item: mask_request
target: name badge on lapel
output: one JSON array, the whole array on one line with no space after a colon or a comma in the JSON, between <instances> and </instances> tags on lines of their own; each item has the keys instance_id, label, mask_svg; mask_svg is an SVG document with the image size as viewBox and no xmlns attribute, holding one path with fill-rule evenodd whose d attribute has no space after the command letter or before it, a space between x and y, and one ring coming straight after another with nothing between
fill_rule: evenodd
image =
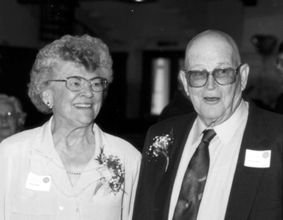
<instances>
[{"instance_id":1,"label":"name badge on lapel","mask_svg":"<svg viewBox=\"0 0 283 220\"><path fill-rule=\"evenodd\" d=\"M247 149L246 152L245 157L244 166L248 167L261 168L269 168L270 166L271 154L271 150L265 150L261 151L251 150Z\"/></svg>"},{"instance_id":2,"label":"name badge on lapel","mask_svg":"<svg viewBox=\"0 0 283 220\"><path fill-rule=\"evenodd\" d=\"M30 172L27 178L25 187L28 189L36 191L44 191L48 192L50 190L51 182L51 176L48 176L38 175L34 173Z\"/></svg>"}]
</instances>

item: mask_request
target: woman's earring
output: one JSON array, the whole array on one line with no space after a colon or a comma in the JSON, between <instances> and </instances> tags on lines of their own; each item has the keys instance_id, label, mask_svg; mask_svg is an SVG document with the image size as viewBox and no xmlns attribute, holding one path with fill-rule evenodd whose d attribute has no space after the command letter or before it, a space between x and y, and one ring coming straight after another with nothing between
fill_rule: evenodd
<instances>
[{"instance_id":1,"label":"woman's earring","mask_svg":"<svg viewBox=\"0 0 283 220\"><path fill-rule=\"evenodd\" d=\"M51 110L53 106L50 101L47 101L46 104Z\"/></svg>"}]
</instances>

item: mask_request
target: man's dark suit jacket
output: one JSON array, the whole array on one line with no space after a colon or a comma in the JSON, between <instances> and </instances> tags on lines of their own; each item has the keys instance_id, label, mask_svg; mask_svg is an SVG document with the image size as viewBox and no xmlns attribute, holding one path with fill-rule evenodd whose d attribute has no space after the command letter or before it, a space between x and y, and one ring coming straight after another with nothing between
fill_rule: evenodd
<instances>
[{"instance_id":1,"label":"man's dark suit jacket","mask_svg":"<svg viewBox=\"0 0 283 220\"><path fill-rule=\"evenodd\" d=\"M282 181L283 157L283 119L281 115L269 112L250 104L247 124L244 132L233 182L226 211L225 220L282 220L282 197L283 185ZM188 115L178 116L158 123L150 128L146 136L140 175L135 204L133 220L168 220L170 198L177 170L184 146L197 114L190 114ZM245 167L244 162L246 149L257 150L255 151L272 150L270 168L257 168ZM157 136L161 136L172 133L173 141L168 147L169 164L166 170L166 157L161 155L153 157L148 148L153 142L153 138Z\"/></svg>"}]
</instances>

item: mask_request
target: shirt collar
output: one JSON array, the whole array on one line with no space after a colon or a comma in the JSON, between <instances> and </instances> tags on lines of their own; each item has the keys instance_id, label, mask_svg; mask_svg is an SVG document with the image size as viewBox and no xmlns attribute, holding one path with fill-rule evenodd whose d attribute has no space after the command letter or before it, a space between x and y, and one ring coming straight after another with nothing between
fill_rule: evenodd
<instances>
[{"instance_id":1,"label":"shirt collar","mask_svg":"<svg viewBox=\"0 0 283 220\"><path fill-rule=\"evenodd\" d=\"M55 159L59 159L58 155L54 147L54 143L53 141L51 129L53 118L53 116L51 116L51 118L40 127L39 128L38 127L39 131L33 141L33 146L32 146L35 151L47 157Z\"/></svg>"},{"instance_id":2,"label":"shirt collar","mask_svg":"<svg viewBox=\"0 0 283 220\"><path fill-rule=\"evenodd\" d=\"M56 151L53 140L52 131L51 132L52 122L54 119L52 115L51 117L45 124L40 127L40 131L37 135L37 136L34 140L33 149L48 157L50 157L54 159L59 159L58 154ZM100 152L100 148L106 146L105 142L105 138L103 137L103 133L100 129L96 124L93 124L93 131L95 135L95 143L97 147L97 149L94 156L97 157Z\"/></svg>"},{"instance_id":3,"label":"shirt collar","mask_svg":"<svg viewBox=\"0 0 283 220\"><path fill-rule=\"evenodd\" d=\"M213 127L212 129L214 129L217 135L221 142L226 143L224 144L228 143L239 127L245 120L248 114L248 111L249 105L246 101L242 100L240 104L230 118L225 121L222 123ZM195 138L199 138L202 134L203 130L211 128L209 127L208 127L201 121L199 117L197 117L196 122L196 126L197 130Z\"/></svg>"}]
</instances>

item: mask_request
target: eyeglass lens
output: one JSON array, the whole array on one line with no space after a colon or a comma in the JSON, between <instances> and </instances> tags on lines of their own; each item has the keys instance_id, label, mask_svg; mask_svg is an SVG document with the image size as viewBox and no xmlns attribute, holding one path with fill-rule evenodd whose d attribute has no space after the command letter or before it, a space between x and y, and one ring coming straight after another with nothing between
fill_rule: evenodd
<instances>
[{"instance_id":1,"label":"eyeglass lens","mask_svg":"<svg viewBox=\"0 0 283 220\"><path fill-rule=\"evenodd\" d=\"M11 112L7 112L4 114L0 114L0 120L9 120L13 118L14 114Z\"/></svg>"}]
</instances>

